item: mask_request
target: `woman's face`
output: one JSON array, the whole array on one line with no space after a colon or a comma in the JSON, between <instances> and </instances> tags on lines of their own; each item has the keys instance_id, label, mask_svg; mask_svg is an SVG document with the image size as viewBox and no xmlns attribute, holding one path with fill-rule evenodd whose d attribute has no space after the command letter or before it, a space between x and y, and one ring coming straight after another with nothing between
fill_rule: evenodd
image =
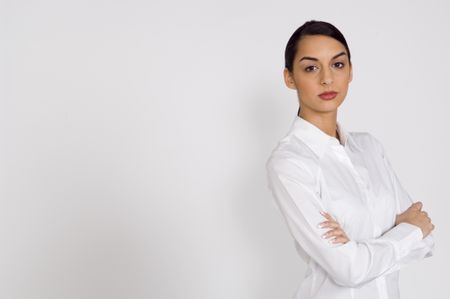
<instances>
[{"instance_id":1,"label":"woman's face","mask_svg":"<svg viewBox=\"0 0 450 299\"><path fill-rule=\"evenodd\" d=\"M289 72L285 67L284 72L284 77L286 85L290 88L296 90L300 101L301 111L303 114L335 112L346 96L349 84L352 79L352 69L350 65L345 46L336 39L322 35L308 35L302 37L299 42L297 52L293 64L293 73ZM336 98L329 100L325 100L319 97L320 93L331 91L337 92Z\"/></svg>"}]
</instances>

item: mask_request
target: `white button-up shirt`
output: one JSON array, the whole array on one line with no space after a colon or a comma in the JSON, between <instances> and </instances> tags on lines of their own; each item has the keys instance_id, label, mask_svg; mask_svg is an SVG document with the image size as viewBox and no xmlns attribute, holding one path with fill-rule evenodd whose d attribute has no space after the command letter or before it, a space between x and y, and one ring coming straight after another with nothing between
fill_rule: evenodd
<instances>
[{"instance_id":1,"label":"white button-up shirt","mask_svg":"<svg viewBox=\"0 0 450 299\"><path fill-rule=\"evenodd\" d=\"M433 255L434 243L431 233L424 239L420 227L407 223L401 223L395 226L395 218L414 202L401 185L388 159L381 142L368 132L346 132L341 123L337 121L337 129L341 140L328 135L311 123L300 117L296 116L287 135L279 141L266 163L268 185L274 197L276 205L285 220L290 232L294 239L296 249L307 265L306 273L293 298L300 299L372 299L400 299L399 286L399 269L407 264ZM337 221L350 240L346 243L332 243L320 236L332 228L327 227L319 228L318 224L326 220L319 211L326 211Z\"/></svg>"}]
</instances>

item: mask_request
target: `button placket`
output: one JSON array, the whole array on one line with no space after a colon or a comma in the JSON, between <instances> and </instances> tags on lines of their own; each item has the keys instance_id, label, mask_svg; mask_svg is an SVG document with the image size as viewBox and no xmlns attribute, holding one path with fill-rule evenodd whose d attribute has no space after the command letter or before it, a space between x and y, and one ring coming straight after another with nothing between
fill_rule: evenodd
<instances>
[{"instance_id":1,"label":"button placket","mask_svg":"<svg viewBox=\"0 0 450 299\"><path fill-rule=\"evenodd\" d=\"M337 153L338 157L340 161L347 165L354 175L356 180L359 185L363 187L364 190L366 190L367 186L366 182L362 179L360 173L356 170L347 153L342 145L336 145Z\"/></svg>"},{"instance_id":2,"label":"button placket","mask_svg":"<svg viewBox=\"0 0 450 299\"><path fill-rule=\"evenodd\" d=\"M379 236L382 232L380 227L376 223L372 214L369 208L369 202L370 194L368 189L368 185L361 177L360 173L356 169L352 162L351 162L350 158L342 145L339 144L335 146L337 150L337 155L340 161L344 163L351 171L354 175L356 181L360 187L361 192L362 190L363 196L362 201L365 203L364 206L368 214L369 214L373 230L373 236Z\"/></svg>"}]
</instances>

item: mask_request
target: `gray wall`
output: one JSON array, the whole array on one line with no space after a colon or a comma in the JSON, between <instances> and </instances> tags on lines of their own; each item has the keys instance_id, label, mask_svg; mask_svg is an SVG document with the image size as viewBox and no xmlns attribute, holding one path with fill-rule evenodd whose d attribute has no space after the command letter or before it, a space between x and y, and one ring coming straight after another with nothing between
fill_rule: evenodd
<instances>
[{"instance_id":1,"label":"gray wall","mask_svg":"<svg viewBox=\"0 0 450 299\"><path fill-rule=\"evenodd\" d=\"M435 225L436 256L406 268L400 273L403 298L446 298L449 289L445 272L449 269L448 197L449 135L450 22L448 17L450 6L448 1L381 1L371 3L326 1L269 1L224 1L216 3L209 1L3 1L0 6L0 297L19 299L139 298L198 299L259 299L290 298L303 276L305 266L295 251L294 244L266 186L264 163L278 140L286 133L298 107L295 91L286 88L282 79L284 47L292 32L305 21L312 19L329 21L343 31L351 49L354 77L338 118L350 131L370 131L382 141L402 182L413 198L422 201Z\"/></svg>"}]
</instances>

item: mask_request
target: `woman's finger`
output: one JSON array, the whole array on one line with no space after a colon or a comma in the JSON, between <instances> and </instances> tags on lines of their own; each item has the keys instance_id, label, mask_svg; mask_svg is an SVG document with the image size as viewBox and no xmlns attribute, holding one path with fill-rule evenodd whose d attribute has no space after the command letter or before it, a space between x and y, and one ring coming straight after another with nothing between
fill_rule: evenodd
<instances>
[{"instance_id":1,"label":"woman's finger","mask_svg":"<svg viewBox=\"0 0 450 299\"><path fill-rule=\"evenodd\" d=\"M323 221L325 222L321 222L319 225L320 228L329 227L334 227L332 228L339 227L339 224L335 221Z\"/></svg>"},{"instance_id":2,"label":"woman's finger","mask_svg":"<svg viewBox=\"0 0 450 299\"><path fill-rule=\"evenodd\" d=\"M330 230L323 234L324 238L325 238L341 235L342 233L342 231L340 229L336 228L331 230Z\"/></svg>"},{"instance_id":3,"label":"woman's finger","mask_svg":"<svg viewBox=\"0 0 450 299\"><path fill-rule=\"evenodd\" d=\"M340 236L346 238L348 238L344 230L343 230L339 227L331 230L330 230L323 234L323 237L326 238L336 236Z\"/></svg>"},{"instance_id":4,"label":"woman's finger","mask_svg":"<svg viewBox=\"0 0 450 299\"><path fill-rule=\"evenodd\" d=\"M349 240L348 238L339 236L330 241L333 243L342 243L344 244L348 242Z\"/></svg>"},{"instance_id":5,"label":"woman's finger","mask_svg":"<svg viewBox=\"0 0 450 299\"><path fill-rule=\"evenodd\" d=\"M337 224L337 221L329 214L327 212L321 211L321 214L328 220L322 221L324 222L319 223L319 227L322 224L329 224L331 222L336 222Z\"/></svg>"},{"instance_id":6,"label":"woman's finger","mask_svg":"<svg viewBox=\"0 0 450 299\"><path fill-rule=\"evenodd\" d=\"M336 229L331 232L330 230L331 235L335 237L336 238L340 238L338 239L348 241L349 239L345 233L342 229Z\"/></svg>"},{"instance_id":7,"label":"woman's finger","mask_svg":"<svg viewBox=\"0 0 450 299\"><path fill-rule=\"evenodd\" d=\"M348 238L346 234L343 230L341 230L337 233L337 237L340 237L348 240Z\"/></svg>"},{"instance_id":8,"label":"woman's finger","mask_svg":"<svg viewBox=\"0 0 450 299\"><path fill-rule=\"evenodd\" d=\"M324 211L321 211L321 214L326 218L329 220L334 220L334 218L328 213Z\"/></svg>"}]
</instances>

